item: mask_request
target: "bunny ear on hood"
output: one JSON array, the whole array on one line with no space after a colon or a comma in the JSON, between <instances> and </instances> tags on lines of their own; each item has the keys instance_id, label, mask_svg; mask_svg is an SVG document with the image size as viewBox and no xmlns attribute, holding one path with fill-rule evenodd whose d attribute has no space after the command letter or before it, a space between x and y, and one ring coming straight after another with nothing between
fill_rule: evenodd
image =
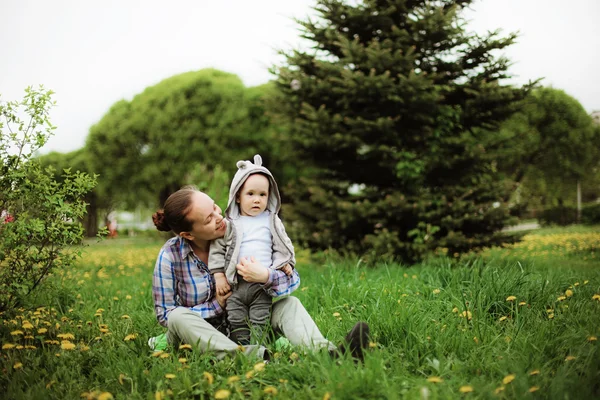
<instances>
[{"instance_id":1,"label":"bunny ear on hood","mask_svg":"<svg viewBox=\"0 0 600 400\"><path fill-rule=\"evenodd\" d=\"M241 160L236 163L238 169L233 178L230 188L228 203L225 213L227 217L234 219L240 217L240 211L238 203L235 200L237 194L243 186L247 178L252 174L261 173L268 177L269 183L269 199L267 207L268 210L274 213L278 213L281 205L281 199L276 182L270 171L266 168L262 166L262 157L258 154L256 154L253 159L254 163L247 160Z\"/></svg>"}]
</instances>

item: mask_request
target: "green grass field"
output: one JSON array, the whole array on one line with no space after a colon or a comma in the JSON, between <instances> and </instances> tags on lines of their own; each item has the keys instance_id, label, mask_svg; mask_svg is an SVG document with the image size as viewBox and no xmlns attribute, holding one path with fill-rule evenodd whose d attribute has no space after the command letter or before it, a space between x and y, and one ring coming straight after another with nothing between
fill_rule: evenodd
<instances>
[{"instance_id":1,"label":"green grass field","mask_svg":"<svg viewBox=\"0 0 600 400\"><path fill-rule=\"evenodd\" d=\"M266 365L239 355L217 362L212 356L174 348L154 356L146 344L148 338L164 331L155 320L151 295L152 272L160 241L120 239L89 245L78 265L51 278L53 289L32 299L29 306L0 315L2 397L11 399L126 398L152 399L181 398L210 399L214 398L349 399L353 398L410 399L484 398L499 399L555 398L585 399L600 398L600 355L596 338L600 332L600 228L541 230L528 234L521 243L505 249L491 249L459 259L435 259L416 266L383 265L367 266L358 259L315 263L305 251L298 256L302 286L293 294L300 298L326 337L337 343L358 319L369 322L374 337L364 365L357 365L350 359L332 360L325 354L304 353L299 347L276 352L274 360Z\"/></svg>"}]
</instances>

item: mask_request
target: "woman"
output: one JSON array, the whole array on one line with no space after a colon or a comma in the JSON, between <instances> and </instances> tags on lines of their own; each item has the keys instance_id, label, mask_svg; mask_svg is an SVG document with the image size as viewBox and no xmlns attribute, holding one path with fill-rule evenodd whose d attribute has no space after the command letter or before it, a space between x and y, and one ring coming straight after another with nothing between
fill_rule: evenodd
<instances>
[{"instance_id":1,"label":"woman","mask_svg":"<svg viewBox=\"0 0 600 400\"><path fill-rule=\"evenodd\" d=\"M153 276L153 291L156 315L159 323L168 328L167 338L170 343L184 342L195 346L202 352L213 351L219 359L239 350L239 346L216 328L215 318L222 314L231 291L223 296L216 293L214 280L207 266L211 241L224 236L226 227L221 210L209 196L191 187L186 187L172 194L165 203L164 208L153 215L153 221L160 231L172 231L177 235L166 242L158 255ZM337 347L323 336L306 310L297 298L289 296L272 304L271 325L273 330L281 332L293 344L314 350L325 348L334 356L345 349L344 345ZM289 295L299 286L300 279L296 270L289 276L282 271L269 269L254 260L241 259L236 271L245 281L261 283L266 292L274 298ZM367 323L357 323L346 337L346 346L354 357L362 360L364 347L368 345L369 329ZM268 359L268 354L263 346L245 346L244 351L248 354L256 352L259 357Z\"/></svg>"}]
</instances>

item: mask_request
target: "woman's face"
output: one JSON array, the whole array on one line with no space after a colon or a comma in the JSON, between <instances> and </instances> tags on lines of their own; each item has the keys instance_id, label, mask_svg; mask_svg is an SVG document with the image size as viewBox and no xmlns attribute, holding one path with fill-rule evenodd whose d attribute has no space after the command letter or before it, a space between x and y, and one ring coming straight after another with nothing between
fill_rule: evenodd
<instances>
[{"instance_id":1,"label":"woman's face","mask_svg":"<svg viewBox=\"0 0 600 400\"><path fill-rule=\"evenodd\" d=\"M226 227L221 208L207 195L201 192L197 192L192 195L192 208L186 217L193 223L191 232L182 232L181 236L192 241L197 240L204 240L208 241L223 237L226 231Z\"/></svg>"}]
</instances>

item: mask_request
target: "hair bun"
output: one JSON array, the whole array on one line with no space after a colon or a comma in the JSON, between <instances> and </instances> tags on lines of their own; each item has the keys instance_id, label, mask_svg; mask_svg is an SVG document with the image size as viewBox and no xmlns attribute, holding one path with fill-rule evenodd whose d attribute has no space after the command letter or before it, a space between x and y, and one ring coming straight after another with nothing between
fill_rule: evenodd
<instances>
[{"instance_id":1,"label":"hair bun","mask_svg":"<svg viewBox=\"0 0 600 400\"><path fill-rule=\"evenodd\" d=\"M171 229L165 218L164 210L161 209L156 212L152 215L152 219L154 224L159 231L170 231Z\"/></svg>"}]
</instances>

